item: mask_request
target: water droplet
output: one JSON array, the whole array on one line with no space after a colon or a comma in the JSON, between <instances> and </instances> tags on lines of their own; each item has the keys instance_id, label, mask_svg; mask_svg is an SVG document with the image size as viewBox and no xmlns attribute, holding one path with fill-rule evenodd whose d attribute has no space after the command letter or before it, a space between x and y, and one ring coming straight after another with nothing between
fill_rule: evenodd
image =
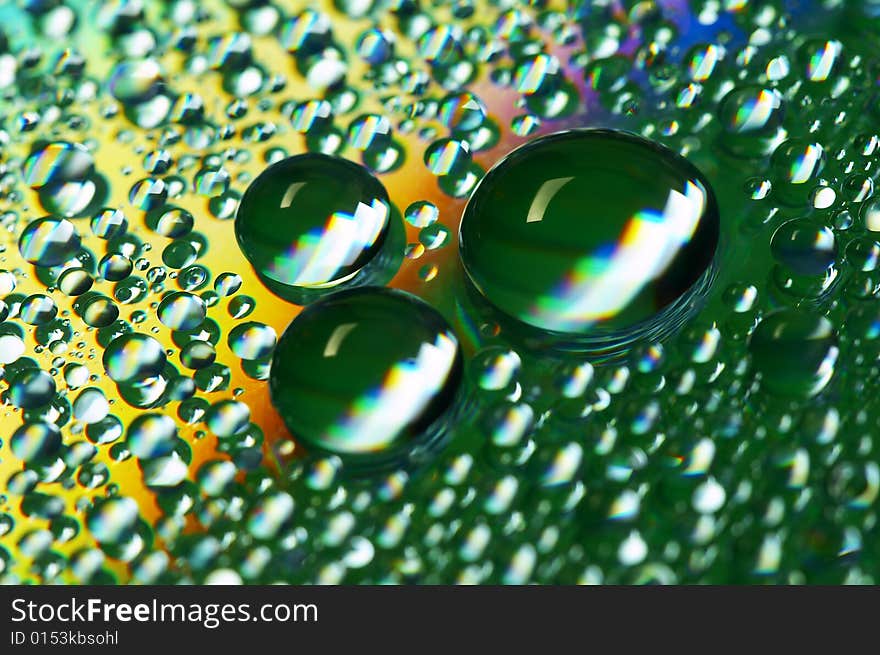
<instances>
[{"instance_id":1,"label":"water droplet","mask_svg":"<svg viewBox=\"0 0 880 655\"><path fill-rule=\"evenodd\" d=\"M469 92L462 92L447 96L441 101L439 114L441 119L450 129L465 132L474 130L482 125L487 115L486 107L478 97Z\"/></svg>"},{"instance_id":2,"label":"water droplet","mask_svg":"<svg viewBox=\"0 0 880 655\"><path fill-rule=\"evenodd\" d=\"M81 242L80 237L74 225L70 221L61 218L45 217L31 222L22 232L19 242L19 249L23 258L29 262L39 266L55 266L63 263L78 252Z\"/></svg>"},{"instance_id":3,"label":"water droplet","mask_svg":"<svg viewBox=\"0 0 880 655\"><path fill-rule=\"evenodd\" d=\"M825 153L823 147L819 143L801 139L791 139L781 144L773 153L771 160L771 167L775 175L774 186L774 195L791 204L798 204L805 201L808 193L817 180L825 165Z\"/></svg>"},{"instance_id":4,"label":"water droplet","mask_svg":"<svg viewBox=\"0 0 880 655\"><path fill-rule=\"evenodd\" d=\"M139 517L138 505L134 499L121 496L96 500L94 505L88 512L86 518L86 526L91 533L99 542L109 544L118 543L130 537Z\"/></svg>"},{"instance_id":5,"label":"water droplet","mask_svg":"<svg viewBox=\"0 0 880 655\"><path fill-rule=\"evenodd\" d=\"M76 419L87 424L91 424L96 423L104 419L108 415L110 407L107 399L101 390L94 388L85 389L78 395L73 404L73 412Z\"/></svg>"},{"instance_id":6,"label":"water droplet","mask_svg":"<svg viewBox=\"0 0 880 655\"><path fill-rule=\"evenodd\" d=\"M8 364L17 360L25 352L25 344L20 335L9 333L0 333L0 364Z\"/></svg>"},{"instance_id":7,"label":"water droplet","mask_svg":"<svg viewBox=\"0 0 880 655\"><path fill-rule=\"evenodd\" d=\"M814 83L821 83L830 80L838 70L842 62L842 43L836 40L816 39L811 39L802 45L799 55L805 70L805 80Z\"/></svg>"},{"instance_id":8,"label":"water droplet","mask_svg":"<svg viewBox=\"0 0 880 655\"><path fill-rule=\"evenodd\" d=\"M503 391L508 394L516 382L522 363L521 358L516 352L500 346L492 346L482 350L476 354L470 364L474 379L480 389L488 391Z\"/></svg>"},{"instance_id":9,"label":"water droplet","mask_svg":"<svg viewBox=\"0 0 880 655\"><path fill-rule=\"evenodd\" d=\"M880 243L873 239L868 237L857 237L850 242L847 246L845 252L846 261L857 270L865 272L877 269L880 264Z\"/></svg>"},{"instance_id":10,"label":"water droplet","mask_svg":"<svg viewBox=\"0 0 880 655\"><path fill-rule=\"evenodd\" d=\"M695 490L692 502L695 509L699 512L705 514L709 514L714 513L721 509L726 499L726 493L724 489L715 479L710 477Z\"/></svg>"},{"instance_id":11,"label":"water droplet","mask_svg":"<svg viewBox=\"0 0 880 655\"><path fill-rule=\"evenodd\" d=\"M408 206L404 213L405 220L411 225L418 228L424 228L436 222L439 217L439 209L432 203L428 201L417 201Z\"/></svg>"},{"instance_id":12,"label":"water droplet","mask_svg":"<svg viewBox=\"0 0 880 655\"><path fill-rule=\"evenodd\" d=\"M366 288L336 293L316 302L297 316L280 339L273 358L270 381L273 402L294 435L309 447L346 457L353 461L371 462L408 457L417 446L427 446L443 432L449 411L453 405L462 375L462 358L457 338L441 316L429 306L408 294L387 289Z\"/></svg>"},{"instance_id":13,"label":"water droplet","mask_svg":"<svg viewBox=\"0 0 880 655\"><path fill-rule=\"evenodd\" d=\"M353 120L348 129L348 144L353 148L363 151L381 150L390 145L392 128L387 117L375 114L365 114Z\"/></svg>"},{"instance_id":14,"label":"water droplet","mask_svg":"<svg viewBox=\"0 0 880 655\"><path fill-rule=\"evenodd\" d=\"M245 322L236 326L229 332L228 341L230 348L237 357L246 360L258 360L269 356L276 344L276 334L273 328L264 324L255 322Z\"/></svg>"},{"instance_id":15,"label":"water droplet","mask_svg":"<svg viewBox=\"0 0 880 655\"><path fill-rule=\"evenodd\" d=\"M52 320L57 315L58 309L53 300L49 297L43 294L34 294L24 299L21 304L19 310L19 315L22 321L31 325L42 325Z\"/></svg>"},{"instance_id":16,"label":"water droplet","mask_svg":"<svg viewBox=\"0 0 880 655\"><path fill-rule=\"evenodd\" d=\"M136 456L143 459L151 459L170 454L177 444L177 428L173 419L165 414L141 413L128 426L126 444L130 451Z\"/></svg>"},{"instance_id":17,"label":"water droplet","mask_svg":"<svg viewBox=\"0 0 880 655\"><path fill-rule=\"evenodd\" d=\"M471 162L471 156L468 142L454 139L441 139L430 145L426 150L424 158L425 164L432 173L439 176L461 174Z\"/></svg>"},{"instance_id":18,"label":"water droplet","mask_svg":"<svg viewBox=\"0 0 880 655\"><path fill-rule=\"evenodd\" d=\"M156 210L149 212L145 218L147 226L156 233L169 238L176 239L184 236L190 233L194 224L194 219L191 213L181 208L164 206Z\"/></svg>"},{"instance_id":19,"label":"water droplet","mask_svg":"<svg viewBox=\"0 0 880 655\"><path fill-rule=\"evenodd\" d=\"M229 400L225 400L217 403L210 408L206 416L206 424L213 433L219 437L231 437L244 431L250 423L250 410L248 406L240 402Z\"/></svg>"},{"instance_id":20,"label":"water droplet","mask_svg":"<svg viewBox=\"0 0 880 655\"><path fill-rule=\"evenodd\" d=\"M480 293L498 309L526 324L543 330L581 335L597 330L604 332L630 330L654 317L662 310L681 302L710 268L719 235L719 219L716 201L707 181L690 163L663 147L632 135L608 130L574 130L538 139L512 152L489 172L468 202L461 224L461 258L468 276Z\"/></svg>"},{"instance_id":21,"label":"water droplet","mask_svg":"<svg viewBox=\"0 0 880 655\"><path fill-rule=\"evenodd\" d=\"M155 339L149 336L137 333L127 333L119 336L109 343L105 350L103 357L103 365L110 378L119 383L125 383L145 380L159 375L166 364L166 355L160 343Z\"/></svg>"},{"instance_id":22,"label":"water droplet","mask_svg":"<svg viewBox=\"0 0 880 655\"><path fill-rule=\"evenodd\" d=\"M39 422L23 424L16 429L10 440L10 447L13 455L20 460L29 463L44 460L57 454L61 447L62 443L61 433L57 426L51 423Z\"/></svg>"},{"instance_id":23,"label":"water droplet","mask_svg":"<svg viewBox=\"0 0 880 655\"><path fill-rule=\"evenodd\" d=\"M243 282L241 276L236 273L227 272L221 274L215 279L214 288L219 296L230 296L236 293L241 287Z\"/></svg>"},{"instance_id":24,"label":"water droplet","mask_svg":"<svg viewBox=\"0 0 880 655\"><path fill-rule=\"evenodd\" d=\"M206 316L206 306L204 301L199 297L186 292L174 292L169 294L161 301L157 310L157 315L161 323L172 329L185 331L194 329L203 323Z\"/></svg>"},{"instance_id":25,"label":"water droplet","mask_svg":"<svg viewBox=\"0 0 880 655\"><path fill-rule=\"evenodd\" d=\"M92 218L90 225L94 234L100 238L105 239L111 239L115 237L122 236L126 231L128 227L128 222L122 211L118 209L107 208L102 210Z\"/></svg>"},{"instance_id":26,"label":"water droplet","mask_svg":"<svg viewBox=\"0 0 880 655\"><path fill-rule=\"evenodd\" d=\"M193 185L195 192L199 195L211 198L221 196L227 192L230 181L229 173L224 169L206 168L199 171L195 176Z\"/></svg>"},{"instance_id":27,"label":"water droplet","mask_svg":"<svg viewBox=\"0 0 880 655\"><path fill-rule=\"evenodd\" d=\"M433 223L419 231L419 241L426 249L431 250L440 248L448 242L450 233L448 228L439 223Z\"/></svg>"},{"instance_id":28,"label":"water droplet","mask_svg":"<svg viewBox=\"0 0 880 655\"><path fill-rule=\"evenodd\" d=\"M389 59L394 53L395 35L390 31L373 28L364 32L357 41L356 48L357 54L368 63L372 65L377 65L382 63Z\"/></svg>"},{"instance_id":29,"label":"water droplet","mask_svg":"<svg viewBox=\"0 0 880 655\"><path fill-rule=\"evenodd\" d=\"M335 286L352 279L377 256L389 231L390 206L385 188L362 167L345 160L319 154L307 154L289 158L270 166L252 182L242 198L235 221L236 236L241 249L256 271L265 280L276 283L272 288L284 296L285 287L318 289Z\"/></svg>"},{"instance_id":30,"label":"water droplet","mask_svg":"<svg viewBox=\"0 0 880 655\"><path fill-rule=\"evenodd\" d=\"M90 290L94 282L93 278L84 268L68 268L59 276L57 285L62 292L69 296L78 296L83 294Z\"/></svg>"},{"instance_id":31,"label":"water droplet","mask_svg":"<svg viewBox=\"0 0 880 655\"><path fill-rule=\"evenodd\" d=\"M181 348L180 357L182 364L187 367L194 370L203 368L210 365L215 361L216 355L216 351L213 345L206 341L194 339Z\"/></svg>"},{"instance_id":32,"label":"water droplet","mask_svg":"<svg viewBox=\"0 0 880 655\"><path fill-rule=\"evenodd\" d=\"M873 199L863 204L860 214L866 229L872 232L880 232L880 199Z\"/></svg>"},{"instance_id":33,"label":"water droplet","mask_svg":"<svg viewBox=\"0 0 880 655\"><path fill-rule=\"evenodd\" d=\"M719 106L718 113L723 130L721 141L725 148L734 155L744 157L759 157L770 153L784 134L782 126L784 115L784 99L778 90L754 85L748 85L732 90L724 97Z\"/></svg>"},{"instance_id":34,"label":"water droplet","mask_svg":"<svg viewBox=\"0 0 880 655\"><path fill-rule=\"evenodd\" d=\"M27 409L42 407L51 401L56 391L55 381L50 374L37 368L28 367L7 375L7 380L9 384L9 400L17 407Z\"/></svg>"},{"instance_id":35,"label":"water droplet","mask_svg":"<svg viewBox=\"0 0 880 655\"><path fill-rule=\"evenodd\" d=\"M246 526L249 533L258 539L272 539L292 516L295 505L293 498L289 494L282 492L273 492L257 500L247 519Z\"/></svg>"},{"instance_id":36,"label":"water droplet","mask_svg":"<svg viewBox=\"0 0 880 655\"><path fill-rule=\"evenodd\" d=\"M803 397L815 396L825 388L833 376L839 352L833 325L827 318L801 310L782 309L765 316L758 325L751 337L749 347L756 370L762 374L762 386L770 391L784 396Z\"/></svg>"},{"instance_id":37,"label":"water droplet","mask_svg":"<svg viewBox=\"0 0 880 655\"><path fill-rule=\"evenodd\" d=\"M90 152L83 145L69 142L52 142L31 153L23 165L23 177L26 184L34 189L40 189L47 186L81 181L91 176L94 171L94 161Z\"/></svg>"},{"instance_id":38,"label":"water droplet","mask_svg":"<svg viewBox=\"0 0 880 655\"><path fill-rule=\"evenodd\" d=\"M110 75L109 82L109 88L112 95L122 102L134 105L145 103L153 99L162 91L164 83L161 69L158 63L152 59L141 59L143 60L123 61L116 65Z\"/></svg>"},{"instance_id":39,"label":"water droplet","mask_svg":"<svg viewBox=\"0 0 880 655\"><path fill-rule=\"evenodd\" d=\"M804 275L822 275L835 263L837 252L837 245L832 229L808 219L795 219L782 224L774 233L771 239L771 251L776 259L787 266L793 272Z\"/></svg>"}]
</instances>

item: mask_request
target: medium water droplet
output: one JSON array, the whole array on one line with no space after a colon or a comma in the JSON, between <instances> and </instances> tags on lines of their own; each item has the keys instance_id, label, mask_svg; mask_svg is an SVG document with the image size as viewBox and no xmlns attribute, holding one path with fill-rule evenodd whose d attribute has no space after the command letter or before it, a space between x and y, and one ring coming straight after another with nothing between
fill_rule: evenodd
<instances>
[{"instance_id":1,"label":"medium water droplet","mask_svg":"<svg viewBox=\"0 0 880 655\"><path fill-rule=\"evenodd\" d=\"M103 357L104 368L112 380L121 383L125 383L143 380L157 376L165 366L166 356L161 344L155 339L147 335L136 333L127 333L117 337L106 347Z\"/></svg>"},{"instance_id":2,"label":"medium water droplet","mask_svg":"<svg viewBox=\"0 0 880 655\"><path fill-rule=\"evenodd\" d=\"M795 219L782 224L774 233L771 239L771 250L775 258L786 266L793 272L804 275L822 275L835 263L837 252L837 245L832 229L808 219Z\"/></svg>"},{"instance_id":3,"label":"medium water droplet","mask_svg":"<svg viewBox=\"0 0 880 655\"><path fill-rule=\"evenodd\" d=\"M79 248L81 242L80 237L74 225L70 221L61 218L45 217L31 222L22 232L19 242L19 249L24 259L38 266L55 266L63 263L75 254Z\"/></svg>"},{"instance_id":4,"label":"medium water droplet","mask_svg":"<svg viewBox=\"0 0 880 655\"><path fill-rule=\"evenodd\" d=\"M336 286L353 278L378 255L389 230L390 206L385 188L366 169L346 160L319 154L306 154L289 158L270 166L251 183L241 200L235 222L236 237L243 252L259 275L284 297L302 288L311 289Z\"/></svg>"},{"instance_id":5,"label":"medium water droplet","mask_svg":"<svg viewBox=\"0 0 880 655\"><path fill-rule=\"evenodd\" d=\"M434 441L446 429L444 424L455 399L462 376L462 358L458 340L444 319L431 307L409 294L382 288L366 288L335 293L308 307L291 323L276 346L270 377L271 399L292 432L309 447L366 462L406 458L415 447Z\"/></svg>"}]
</instances>

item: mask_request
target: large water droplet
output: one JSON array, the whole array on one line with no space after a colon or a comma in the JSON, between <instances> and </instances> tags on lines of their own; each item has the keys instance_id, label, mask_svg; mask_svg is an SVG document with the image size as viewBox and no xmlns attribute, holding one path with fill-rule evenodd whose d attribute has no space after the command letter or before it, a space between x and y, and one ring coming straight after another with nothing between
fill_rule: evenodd
<instances>
[{"instance_id":1,"label":"large water droplet","mask_svg":"<svg viewBox=\"0 0 880 655\"><path fill-rule=\"evenodd\" d=\"M719 236L719 215L714 195L706 179L689 162L662 146L630 134L608 130L575 130L542 137L512 152L489 172L468 202L461 224L461 256L466 272L478 291L494 306L523 323L543 330L580 336L619 334L643 327L667 307L680 304L711 267Z\"/></svg>"}]
</instances>

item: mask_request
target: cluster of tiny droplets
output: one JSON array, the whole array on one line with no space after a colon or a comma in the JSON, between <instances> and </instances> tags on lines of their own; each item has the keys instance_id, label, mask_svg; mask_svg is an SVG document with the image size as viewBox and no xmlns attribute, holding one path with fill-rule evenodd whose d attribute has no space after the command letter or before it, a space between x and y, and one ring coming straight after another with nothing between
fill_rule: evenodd
<instances>
[{"instance_id":1,"label":"cluster of tiny droplets","mask_svg":"<svg viewBox=\"0 0 880 655\"><path fill-rule=\"evenodd\" d=\"M0 582L585 583L874 582L880 556L876 510L880 481L877 388L880 339L880 203L873 188L880 159L878 49L860 30L877 30L877 2L815 1L793 13L781 0L637 1L338 0L315 3L257 0L61 0L0 6L0 242ZM271 408L266 387L275 340L300 309L268 293L235 245L231 220L247 185L270 163L306 151L337 154L362 164L381 180L407 225L403 264L390 284L427 299L452 321L466 353L466 384L474 402L443 450L427 463L366 476L349 476L338 456L303 454ZM701 311L664 341L639 343L611 363L523 348L498 325L476 319L455 302L456 233L465 201L487 170L517 144L561 129L597 125L627 129L664 144L694 162L717 190L722 224L716 276Z\"/></svg>"}]
</instances>

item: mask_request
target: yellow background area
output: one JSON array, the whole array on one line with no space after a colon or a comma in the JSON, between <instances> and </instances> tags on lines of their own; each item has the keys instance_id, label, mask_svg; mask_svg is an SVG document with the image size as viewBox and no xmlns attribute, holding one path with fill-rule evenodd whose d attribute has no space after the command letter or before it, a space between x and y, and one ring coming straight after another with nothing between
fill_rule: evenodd
<instances>
[{"instance_id":1,"label":"yellow background area","mask_svg":"<svg viewBox=\"0 0 880 655\"><path fill-rule=\"evenodd\" d=\"M94 155L96 168L111 185L107 206L124 210L131 232L152 247L145 255L151 266L162 266L161 253L170 240L149 231L144 223L142 211L131 206L127 198L133 184L147 175L142 162L155 149L164 127L144 131L128 122L121 110L109 119L101 116L115 101L103 91L95 100L74 104L69 110L86 119L82 130L73 130L62 121L43 121L33 132L13 134L5 156L12 174L18 176L31 144L38 139L77 141L88 144ZM244 164L230 159L223 164L233 179L230 188L242 194L250 181L266 166L265 151L280 146L290 155L305 152L305 137L294 131L279 110L284 101L322 98L322 91L308 86L275 36L252 36L254 59L271 73L286 76L287 87L275 94L247 99L248 114L234 122L238 132L233 139L216 142L205 151L191 152L183 140L167 148L177 163L185 155L201 157L235 147L252 153ZM401 214L412 201L429 200L440 208L440 221L452 231L445 247L406 261L390 285L406 289L436 303L445 292L444 275L456 263L458 222L466 200L446 197L423 162L424 148L431 142L395 131L395 138L405 147L406 161L397 171L379 176ZM119 396L114 383L104 373L94 328L89 328L71 309L72 299L57 290L47 291L36 277L34 268L20 257L17 244L19 233L31 221L45 215L36 193L20 182L21 203L0 202L3 211L17 212L14 229L0 232L0 268L15 272L18 283L15 294L47 293L59 307L59 317L70 319L74 333L63 361L85 363L112 404L111 411L126 425L142 411L128 406ZM195 218L194 231L207 236L209 248L197 261L213 274L234 271L244 279L239 293L256 298L256 308L247 319L273 326L279 336L300 309L272 295L262 286L236 245L232 220L218 220L208 212L208 199L192 193L192 178L199 169L197 165L179 173L191 186L182 196L167 201L189 211ZM231 368L231 383L226 391L201 395L211 402L234 396L251 408L251 418L266 434L266 465L273 466L272 445L291 438L269 402L267 383L247 378L227 344L227 333L236 323L227 310L231 295L208 309L208 316L222 328L216 359ZM374 24L370 19L352 19L341 15L328 1L307 5L331 15L335 41L349 52L348 83L362 93L360 105L351 113L335 117L335 124L342 129L362 113L387 113L397 128L404 116L384 111L381 98L399 94L395 88L379 93L362 80L369 67L352 52L359 35ZM212 70L194 75L184 69L186 54L171 49L157 58L172 92L199 94L205 102L206 116L220 126L228 121L225 110L232 99L222 90L220 73ZM510 119L524 112L516 107L517 93L490 85L483 65L478 82L468 87L490 107L490 114L501 126L502 138L493 149L476 154L475 160L487 169L523 139L509 132ZM78 31L67 43L44 43L48 56L52 57L69 47L86 58L86 76L103 83L114 65L107 36L97 30L89 16L81 16ZM150 491L144 487L135 457L122 462L113 461L105 444L94 459L106 463L120 495L136 498L143 518L153 526L161 514ZM23 581L42 582L16 544L26 534L47 528L47 521L24 516L20 511L21 498L7 494L0 501L0 510L14 517L15 529L0 537L0 542L14 557L13 573ZM107 485L94 491L77 486L66 492L58 483L38 485L38 490L60 496L67 501L67 514L80 520L80 534L67 543L51 545L53 551L68 556L81 549L96 546L76 505L83 499L106 495ZM199 40L194 52L207 53L209 37L241 31L236 12L217 0L199 3L211 18L198 26ZM120 306L120 318L128 321L135 310L147 311L148 320L133 327L154 336L169 350L169 361L185 372L167 328L156 319L157 294L150 294L143 302ZM10 452L9 439L21 422L20 410L7 403L0 414L0 479L4 482L23 466ZM206 460L227 457L216 450L216 438L209 433L197 440L193 433L205 426L186 426L180 420L180 435L193 449L190 478ZM33 327L19 323L26 331L26 355L35 358L44 370L52 369L54 356L47 348L38 353ZM247 143L240 136L245 127L269 121L278 128L276 135L264 143ZM74 219L84 245L100 258L106 251L106 242L92 235L88 218ZM423 71L427 66L415 57L414 43L398 36L395 52ZM500 10L479 4L474 19L455 22L465 31L472 23L486 25ZM161 15L162 3L145 3L149 25L164 25L169 33L176 27ZM73 419L62 430L65 444L85 439L82 426ZM122 583L128 580L127 566L107 558L106 564ZM55 375L57 387L72 402L80 390L68 391L60 367ZM275 2L286 15L295 16L307 3ZM439 267L439 275L426 283L419 276L419 270L430 263ZM47 109L23 104L7 109L10 116ZM93 289L112 297L113 283L97 280ZM447 7L434 12L437 22L453 20ZM418 243L418 230L407 224L407 243ZM438 100L447 92L433 84L427 95ZM177 418L175 402L156 410ZM340 154L360 163L360 153L348 148ZM379 26L394 32L396 28L387 13ZM438 137L446 135L444 126L433 121ZM164 288L178 290L175 280L168 278ZM259 107L260 99L268 99L272 106L264 110ZM76 582L69 570L61 580ZM561 48L554 47L562 60L567 60ZM404 107L417 98L403 97Z\"/></svg>"}]
</instances>

